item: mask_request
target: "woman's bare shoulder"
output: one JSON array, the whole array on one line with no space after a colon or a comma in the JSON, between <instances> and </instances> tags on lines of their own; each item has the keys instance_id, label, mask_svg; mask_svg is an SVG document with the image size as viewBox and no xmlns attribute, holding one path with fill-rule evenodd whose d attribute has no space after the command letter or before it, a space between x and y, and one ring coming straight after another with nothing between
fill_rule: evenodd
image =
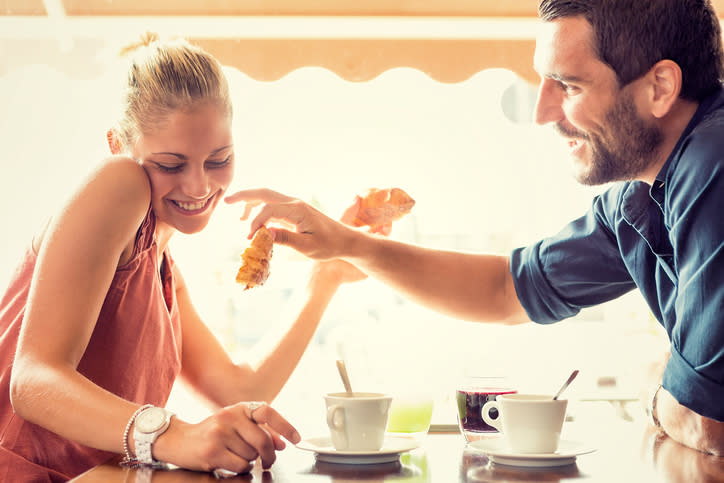
<instances>
[{"instance_id":1,"label":"woman's bare shoulder","mask_svg":"<svg viewBox=\"0 0 724 483\"><path fill-rule=\"evenodd\" d=\"M74 225L73 220L83 220L85 228L105 231L109 236L114 232L121 237L134 235L144 218L150 204L151 196L150 183L145 171L134 159L123 156L112 156L104 160L87 175L64 204L59 212L53 215L49 223L45 225L34 241L34 247L38 252L49 227L70 227Z\"/></svg>"}]
</instances>

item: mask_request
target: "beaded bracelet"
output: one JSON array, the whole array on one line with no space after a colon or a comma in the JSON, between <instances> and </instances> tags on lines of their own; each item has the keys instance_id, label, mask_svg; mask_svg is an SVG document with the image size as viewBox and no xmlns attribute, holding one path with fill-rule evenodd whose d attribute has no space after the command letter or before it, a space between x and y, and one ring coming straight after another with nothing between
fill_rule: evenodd
<instances>
[{"instance_id":1,"label":"beaded bracelet","mask_svg":"<svg viewBox=\"0 0 724 483\"><path fill-rule=\"evenodd\" d=\"M125 428L123 436L123 446L125 455L125 459L120 464L132 464L135 462L135 458L131 456L130 451L128 444L128 438L131 427L137 416L144 410L154 406L151 404L147 404L140 407L133 413L128 422Z\"/></svg>"}]
</instances>

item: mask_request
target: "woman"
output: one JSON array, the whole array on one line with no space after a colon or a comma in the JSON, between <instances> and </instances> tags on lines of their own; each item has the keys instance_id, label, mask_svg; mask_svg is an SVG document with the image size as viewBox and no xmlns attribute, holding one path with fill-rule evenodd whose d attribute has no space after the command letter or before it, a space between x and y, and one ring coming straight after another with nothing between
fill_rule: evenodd
<instances>
[{"instance_id":1,"label":"woman","mask_svg":"<svg viewBox=\"0 0 724 483\"><path fill-rule=\"evenodd\" d=\"M102 163L34 239L0 303L0 443L0 481L64 481L117 454L124 454L127 464L169 463L185 468L208 471L221 468L244 473L258 456L266 469L287 440L296 444L301 438L292 425L268 405L251 401L272 401L296 366L339 284L364 277L342 261L315 266L310 278L306 302L294 324L257 368L233 363L194 309L185 283L168 250L169 239L178 231L189 234L203 230L232 179L234 164L231 104L227 82L217 60L185 41L163 42L149 34L133 49L121 119L107 134L112 156ZM162 409L178 375L220 409L203 421L193 425Z\"/></svg>"}]
</instances>

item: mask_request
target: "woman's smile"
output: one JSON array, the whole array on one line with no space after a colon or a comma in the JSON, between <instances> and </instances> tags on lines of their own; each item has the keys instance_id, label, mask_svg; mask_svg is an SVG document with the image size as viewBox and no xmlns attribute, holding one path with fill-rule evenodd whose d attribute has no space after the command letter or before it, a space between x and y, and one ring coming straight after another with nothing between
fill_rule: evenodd
<instances>
[{"instance_id":1,"label":"woman's smile","mask_svg":"<svg viewBox=\"0 0 724 483\"><path fill-rule=\"evenodd\" d=\"M211 201L215 198L216 195L212 195L204 200L194 201L169 200L171 205L178 211L183 214L188 216L192 216L204 213L211 205Z\"/></svg>"}]
</instances>

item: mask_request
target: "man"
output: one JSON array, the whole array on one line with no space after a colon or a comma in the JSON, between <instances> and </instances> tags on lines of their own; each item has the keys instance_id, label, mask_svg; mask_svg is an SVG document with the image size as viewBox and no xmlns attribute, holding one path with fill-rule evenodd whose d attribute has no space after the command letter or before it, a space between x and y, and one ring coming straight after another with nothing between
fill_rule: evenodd
<instances>
[{"instance_id":1,"label":"man","mask_svg":"<svg viewBox=\"0 0 724 483\"><path fill-rule=\"evenodd\" d=\"M487 321L550 323L575 315L581 308L609 301L637 287L668 334L672 345L646 396L653 422L678 442L705 452L724 456L724 225L720 211L724 208L724 69L720 25L708 0L542 0L538 11L544 23L536 42L535 67L541 77L536 110L536 122L552 124L568 145L579 182L587 184L614 183L606 192L596 197L588 213L566 226L562 231L531 246L514 250L509 257L432 250L371 236L338 224L304 203L267 190L243 191L226 200L267 202L252 223L252 232L268 220L288 222L295 230L274 229L275 240L315 259L343 258L425 306L459 318Z\"/></svg>"}]
</instances>

